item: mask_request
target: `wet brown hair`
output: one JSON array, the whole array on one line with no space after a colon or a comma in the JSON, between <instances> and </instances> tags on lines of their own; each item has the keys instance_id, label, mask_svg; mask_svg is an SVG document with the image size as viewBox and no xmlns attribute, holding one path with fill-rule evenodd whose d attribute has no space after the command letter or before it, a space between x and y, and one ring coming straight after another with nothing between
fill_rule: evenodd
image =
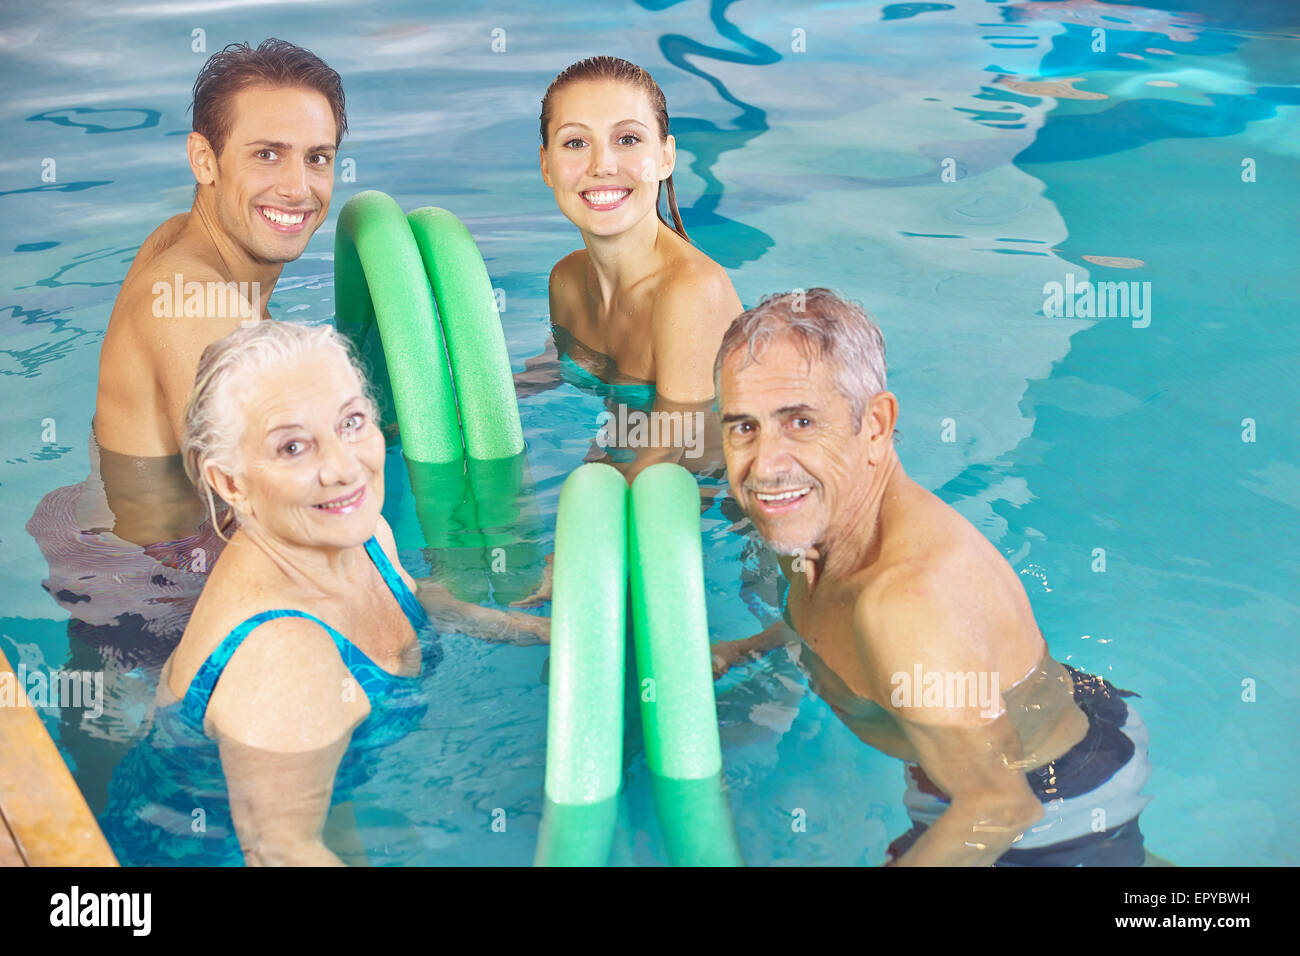
<instances>
[{"instance_id":1,"label":"wet brown hair","mask_svg":"<svg viewBox=\"0 0 1300 956\"><path fill-rule=\"evenodd\" d=\"M548 125L551 118L552 98L557 91L574 82L589 80L614 80L630 84L648 96L656 118L661 140L666 140L669 132L669 121L664 93L646 70L627 61L611 56L594 56L570 65L552 81L541 102L540 129L542 147L548 147ZM656 205L656 213L660 221L671 228L684 239L689 242L677 205L671 173L666 179L660 182ZM659 208L666 185L671 223L666 219Z\"/></svg>"},{"instance_id":2,"label":"wet brown hair","mask_svg":"<svg viewBox=\"0 0 1300 956\"><path fill-rule=\"evenodd\" d=\"M253 49L246 43L230 44L208 58L193 87L192 130L204 136L219 157L233 123L230 105L235 94L251 86L288 87L307 89L321 93L330 103L336 126L336 149L347 129L344 94L340 75L310 51L280 39L268 38Z\"/></svg>"}]
</instances>

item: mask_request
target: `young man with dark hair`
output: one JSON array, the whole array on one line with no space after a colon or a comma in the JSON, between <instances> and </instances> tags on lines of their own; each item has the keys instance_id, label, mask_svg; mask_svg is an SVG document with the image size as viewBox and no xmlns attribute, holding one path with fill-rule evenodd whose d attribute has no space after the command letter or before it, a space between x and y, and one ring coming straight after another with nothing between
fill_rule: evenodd
<instances>
[{"instance_id":1,"label":"young man with dark hair","mask_svg":"<svg viewBox=\"0 0 1300 956\"><path fill-rule=\"evenodd\" d=\"M177 455L183 414L203 348L244 323L269 318L266 302L285 264L298 258L327 215L333 184L335 155L346 128L345 100L339 75L311 52L284 41L270 38L254 49L243 43L229 46L209 58L194 85L193 130L187 140L188 159L197 183L192 210L166 220L141 246L119 292L102 347L93 437L105 449L125 455L153 457Z\"/></svg>"}]
</instances>

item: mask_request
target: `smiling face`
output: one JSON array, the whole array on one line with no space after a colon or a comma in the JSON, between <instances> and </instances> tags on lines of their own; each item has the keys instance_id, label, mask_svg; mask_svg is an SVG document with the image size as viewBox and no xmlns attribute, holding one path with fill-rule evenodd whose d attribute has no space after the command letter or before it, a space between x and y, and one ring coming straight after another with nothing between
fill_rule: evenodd
<instances>
[{"instance_id":1,"label":"smiling face","mask_svg":"<svg viewBox=\"0 0 1300 956\"><path fill-rule=\"evenodd\" d=\"M312 234L325 221L333 187L336 128L330 102L320 92L298 88L254 86L237 92L229 102L233 122L221 153L214 162L194 169L200 182L214 184L216 215L222 230L257 262L283 263L295 260L303 253Z\"/></svg>"},{"instance_id":2,"label":"smiling face","mask_svg":"<svg viewBox=\"0 0 1300 956\"><path fill-rule=\"evenodd\" d=\"M586 233L603 236L620 234L655 213L659 184L674 170L674 138L661 139L649 96L633 85L615 80L584 80L570 83L553 93L547 143L540 151L543 178L555 193L557 204L566 217Z\"/></svg>"},{"instance_id":3,"label":"smiling face","mask_svg":"<svg viewBox=\"0 0 1300 956\"><path fill-rule=\"evenodd\" d=\"M810 362L796 342L785 335L771 340L758 360L741 369L748 349L735 349L721 365L719 407L722 418L724 449L732 493L768 545L781 554L790 555L823 545L831 533L848 530L854 508L860 503L869 479L869 428L854 432L851 402L832 385L831 369L821 361Z\"/></svg>"},{"instance_id":4,"label":"smiling face","mask_svg":"<svg viewBox=\"0 0 1300 956\"><path fill-rule=\"evenodd\" d=\"M243 522L254 522L269 536L299 546L345 549L362 544L375 532L383 501L385 444L356 373L336 355L317 350L257 381L240 383L246 393L243 402L245 429L240 445L241 474L233 479L243 499L239 504Z\"/></svg>"}]
</instances>

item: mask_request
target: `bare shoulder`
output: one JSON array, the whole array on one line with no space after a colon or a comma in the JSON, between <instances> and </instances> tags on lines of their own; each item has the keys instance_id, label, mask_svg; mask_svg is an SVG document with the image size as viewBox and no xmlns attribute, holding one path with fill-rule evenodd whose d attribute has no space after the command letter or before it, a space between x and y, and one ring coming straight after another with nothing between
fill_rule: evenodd
<instances>
[{"instance_id":1,"label":"bare shoulder","mask_svg":"<svg viewBox=\"0 0 1300 956\"><path fill-rule=\"evenodd\" d=\"M258 556L246 545L241 545L237 531L236 536L224 549L214 565L191 614L181 640L172 656L171 683L173 691L183 691L202 664L232 630L250 617L269 609L285 607L287 603L269 585L265 566L258 566Z\"/></svg>"},{"instance_id":2,"label":"bare shoulder","mask_svg":"<svg viewBox=\"0 0 1300 956\"><path fill-rule=\"evenodd\" d=\"M557 262L551 271L549 279L549 288L552 295L574 296L581 290L584 274L588 259L588 255L585 249L580 249L569 254Z\"/></svg>"},{"instance_id":3,"label":"bare shoulder","mask_svg":"<svg viewBox=\"0 0 1300 956\"><path fill-rule=\"evenodd\" d=\"M958 672L1005 671L1014 682L1036 658L1041 641L1027 598L1015 572L987 539L955 510L918 485L906 524L906 533L882 547L882 564L858 594L854 612L855 631L860 651L873 674L887 676L920 666L923 671Z\"/></svg>"},{"instance_id":4,"label":"bare shoulder","mask_svg":"<svg viewBox=\"0 0 1300 956\"><path fill-rule=\"evenodd\" d=\"M657 391L663 399L686 402L702 401L713 397L713 364L727 328L743 309L725 270L692 248L693 255L680 257L659 282L655 292L652 322Z\"/></svg>"},{"instance_id":5,"label":"bare shoulder","mask_svg":"<svg viewBox=\"0 0 1300 956\"><path fill-rule=\"evenodd\" d=\"M569 329L582 318L583 312L584 277L589 255L584 248L569 254L555 264L551 271L548 284L550 315L552 323Z\"/></svg>"},{"instance_id":6,"label":"bare shoulder","mask_svg":"<svg viewBox=\"0 0 1300 956\"><path fill-rule=\"evenodd\" d=\"M247 635L226 666L209 703L207 716L217 736L232 739L261 750L298 753L315 751L336 743L356 726L370 708L364 694L347 692L351 676L328 632L316 621L298 617L279 617L260 624Z\"/></svg>"},{"instance_id":7,"label":"bare shoulder","mask_svg":"<svg viewBox=\"0 0 1300 956\"><path fill-rule=\"evenodd\" d=\"M698 329L702 326L715 334L719 342L733 319L743 311L740 301L725 270L702 253L692 248L687 255L683 255L664 276L656 289L655 306L656 331L680 331L686 326Z\"/></svg>"},{"instance_id":8,"label":"bare shoulder","mask_svg":"<svg viewBox=\"0 0 1300 956\"><path fill-rule=\"evenodd\" d=\"M146 263L137 262L121 289L113 310L111 323L128 332L134 348L173 359L173 349L183 345L186 356L193 352L194 363L186 362L190 374L203 347L240 326L243 299L235 299L214 264L179 243L160 251ZM209 304L214 302L220 293L220 307L217 314L207 315ZM222 288L208 294L209 284L220 284Z\"/></svg>"}]
</instances>

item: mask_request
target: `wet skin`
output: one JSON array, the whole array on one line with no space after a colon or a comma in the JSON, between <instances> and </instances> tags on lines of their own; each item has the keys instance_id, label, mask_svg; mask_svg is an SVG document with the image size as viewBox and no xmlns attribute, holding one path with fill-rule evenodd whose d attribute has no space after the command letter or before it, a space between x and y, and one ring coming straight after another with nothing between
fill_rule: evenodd
<instances>
[{"instance_id":1,"label":"wet skin","mask_svg":"<svg viewBox=\"0 0 1300 956\"><path fill-rule=\"evenodd\" d=\"M327 214L332 191L336 133L334 118L326 97L312 90L256 86L241 91L232 98L232 125L219 157L201 134L190 133L186 150L199 189L191 211L168 219L142 244L122 285L102 347L94 428L101 447L125 455L153 457L177 455L184 407L193 386L199 358L205 346L239 327L242 319L234 305L253 310L252 282L260 288L260 318L268 318L267 303L284 264L298 258ZM202 315L154 315L159 299L155 282L172 287L178 274L184 283L248 283L246 299L223 303L225 315L207 314L206 295ZM290 226L271 222L264 213L303 218Z\"/></svg>"},{"instance_id":2,"label":"wet skin","mask_svg":"<svg viewBox=\"0 0 1300 956\"><path fill-rule=\"evenodd\" d=\"M433 581L414 581L400 565L392 532L383 518L385 444L357 374L334 353L318 353L279 366L261 378L246 373L229 384L243 424L236 470L229 472L209 462L204 477L238 515L240 525L212 571L177 650L162 670L158 702L165 705L183 698L198 669L229 632L248 617L276 607L302 610L332 625L384 670L405 676L420 673L421 651L416 633L364 546L372 534L438 629L526 644L547 639L548 620L459 602ZM369 698L359 691L330 636L315 621L279 617L254 629L231 657L211 696L204 731L219 743L234 819L248 863L332 865L340 861L320 837L329 811L335 773L355 729L371 710Z\"/></svg>"},{"instance_id":3,"label":"wet skin","mask_svg":"<svg viewBox=\"0 0 1300 956\"><path fill-rule=\"evenodd\" d=\"M894 756L917 762L952 801L951 807L899 862L904 865L991 864L1043 811L1023 775L1063 755L1087 733L1087 718L1073 702L1069 676L1049 655L1018 576L991 544L955 511L906 476L892 446L897 400L887 391L873 397L855 434L849 401L834 388L830 369L784 337L775 339L756 362L743 369L744 348L731 355L722 368L719 405L731 491L765 541L777 551L790 585L788 604L814 688L862 740ZM972 701L926 706L895 705L893 675L912 674L917 664L926 672L982 672L999 682L1003 712L992 718Z\"/></svg>"},{"instance_id":4,"label":"wet skin","mask_svg":"<svg viewBox=\"0 0 1300 956\"><path fill-rule=\"evenodd\" d=\"M648 96L629 84L616 81L578 81L554 94L547 146L538 150L543 178L554 191L557 205L583 235L584 248L567 256L552 269L549 287L551 320L592 352L611 358L621 376L655 382L660 396L679 403L705 402L712 398L712 361L727 325L743 309L723 269L657 219L655 208L660 182L670 175L676 162L673 136L661 140Z\"/></svg>"}]
</instances>

